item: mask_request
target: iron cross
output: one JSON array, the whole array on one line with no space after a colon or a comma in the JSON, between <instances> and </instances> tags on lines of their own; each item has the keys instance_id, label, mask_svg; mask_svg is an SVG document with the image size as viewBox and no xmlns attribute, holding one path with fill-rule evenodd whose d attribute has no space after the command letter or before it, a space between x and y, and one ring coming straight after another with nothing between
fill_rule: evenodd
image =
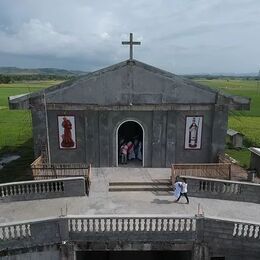
<instances>
[{"instance_id":1,"label":"iron cross","mask_svg":"<svg viewBox=\"0 0 260 260\"><path fill-rule=\"evenodd\" d=\"M130 40L128 41L122 41L122 45L130 45L130 60L133 60L133 45L141 45L141 42L133 41L133 33L130 33Z\"/></svg>"}]
</instances>

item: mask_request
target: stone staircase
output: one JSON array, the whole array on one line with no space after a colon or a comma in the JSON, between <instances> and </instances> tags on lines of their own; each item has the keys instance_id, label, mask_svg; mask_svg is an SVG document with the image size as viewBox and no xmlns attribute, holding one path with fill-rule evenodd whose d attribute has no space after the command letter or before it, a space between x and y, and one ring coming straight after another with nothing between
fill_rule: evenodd
<instances>
[{"instance_id":1,"label":"stone staircase","mask_svg":"<svg viewBox=\"0 0 260 260\"><path fill-rule=\"evenodd\" d=\"M172 189L171 184L169 179L154 179L150 181L140 181L142 182L131 181L109 182L109 192L121 192L140 191L146 191L157 192L161 191L166 192L170 192Z\"/></svg>"}]
</instances>

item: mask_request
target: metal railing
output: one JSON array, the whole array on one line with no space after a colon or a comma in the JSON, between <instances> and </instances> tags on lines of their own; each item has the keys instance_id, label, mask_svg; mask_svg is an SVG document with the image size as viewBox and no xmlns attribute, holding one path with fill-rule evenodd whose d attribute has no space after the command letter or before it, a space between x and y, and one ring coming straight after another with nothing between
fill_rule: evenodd
<instances>
[{"instance_id":1,"label":"metal railing","mask_svg":"<svg viewBox=\"0 0 260 260\"><path fill-rule=\"evenodd\" d=\"M41 154L31 165L31 166L33 177L36 180L53 179L57 178L78 177L83 177L85 178L86 186L86 192L88 196L89 194L91 182L90 177L91 179L91 164L77 163L49 163L45 161L42 155Z\"/></svg>"},{"instance_id":2,"label":"metal railing","mask_svg":"<svg viewBox=\"0 0 260 260\"><path fill-rule=\"evenodd\" d=\"M172 180L176 180L176 176L186 176L203 177L207 178L224 179L231 179L231 164L229 163L209 163L207 164L172 164L171 171Z\"/></svg>"}]
</instances>

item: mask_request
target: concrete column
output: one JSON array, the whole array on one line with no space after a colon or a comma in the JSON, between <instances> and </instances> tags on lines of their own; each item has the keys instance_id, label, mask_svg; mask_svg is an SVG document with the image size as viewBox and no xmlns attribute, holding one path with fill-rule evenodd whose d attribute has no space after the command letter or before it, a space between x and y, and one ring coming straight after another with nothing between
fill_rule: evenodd
<instances>
[{"instance_id":1,"label":"concrete column","mask_svg":"<svg viewBox=\"0 0 260 260\"><path fill-rule=\"evenodd\" d=\"M60 259L63 260L76 260L76 253L74 247L74 245L69 243L67 244L62 244L60 250Z\"/></svg>"},{"instance_id":2,"label":"concrete column","mask_svg":"<svg viewBox=\"0 0 260 260\"><path fill-rule=\"evenodd\" d=\"M160 111L154 111L153 114L153 120L152 139L152 167L164 167L165 165L165 152L163 152L163 150L165 151L165 146L163 147L162 143L163 137L165 140L165 122L164 113Z\"/></svg>"},{"instance_id":3,"label":"concrete column","mask_svg":"<svg viewBox=\"0 0 260 260\"><path fill-rule=\"evenodd\" d=\"M192 260L210 260L209 254L209 250L207 245L202 243L195 243L193 249Z\"/></svg>"},{"instance_id":4,"label":"concrete column","mask_svg":"<svg viewBox=\"0 0 260 260\"><path fill-rule=\"evenodd\" d=\"M110 166L109 163L109 153L113 152L109 150L109 137L110 139L109 132L108 120L109 120L108 112L104 111L100 111L99 114L99 142L100 160L100 167L106 167Z\"/></svg>"},{"instance_id":5,"label":"concrete column","mask_svg":"<svg viewBox=\"0 0 260 260\"><path fill-rule=\"evenodd\" d=\"M172 163L175 163L175 156L176 148L175 150L176 144L176 133L177 129L176 124L176 112L174 111L168 111L167 116L167 120L166 139L166 167L170 167Z\"/></svg>"},{"instance_id":6,"label":"concrete column","mask_svg":"<svg viewBox=\"0 0 260 260\"><path fill-rule=\"evenodd\" d=\"M223 152L225 148L225 139L227 130L228 116L228 108L225 106L216 104L214 113L213 117L212 130L212 138L211 155L211 159L210 157L211 162L216 162L218 153Z\"/></svg>"}]
</instances>

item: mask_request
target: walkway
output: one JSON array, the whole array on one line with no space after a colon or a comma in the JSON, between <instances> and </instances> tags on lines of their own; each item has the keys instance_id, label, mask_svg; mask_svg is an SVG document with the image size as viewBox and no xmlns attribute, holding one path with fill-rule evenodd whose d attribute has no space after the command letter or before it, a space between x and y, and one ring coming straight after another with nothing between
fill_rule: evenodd
<instances>
[{"instance_id":1,"label":"walkway","mask_svg":"<svg viewBox=\"0 0 260 260\"><path fill-rule=\"evenodd\" d=\"M170 169L149 169L131 168L131 176L128 169L124 168L101 168L99 169L93 169L92 180L92 184L90 192L90 197L84 197L64 198L32 201L5 203L1 203L0 208L0 223L27 221L40 218L56 217L66 212L67 207L67 215L153 215L194 216L198 210L198 203L202 206L205 216L210 217L243 221L253 223L259 223L260 209L260 204L229 201L211 199L191 198L189 205L184 204L185 198L182 203L174 203L172 194L165 192L158 193L150 192L108 192L108 183L112 181L148 181L152 179L165 179L170 177Z\"/></svg>"}]
</instances>

